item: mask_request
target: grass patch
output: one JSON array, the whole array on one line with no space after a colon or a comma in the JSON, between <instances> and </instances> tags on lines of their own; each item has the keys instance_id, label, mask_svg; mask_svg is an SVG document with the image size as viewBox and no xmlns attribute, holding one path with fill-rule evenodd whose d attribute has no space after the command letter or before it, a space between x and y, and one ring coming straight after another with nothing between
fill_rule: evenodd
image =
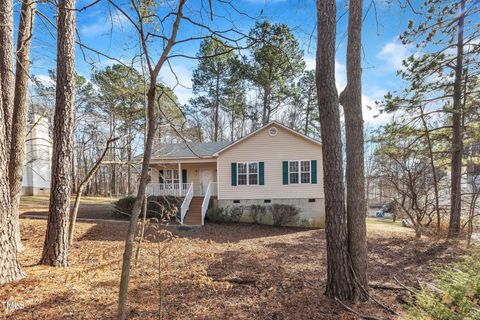
<instances>
[{"instance_id":1,"label":"grass patch","mask_svg":"<svg viewBox=\"0 0 480 320\"><path fill-rule=\"evenodd\" d=\"M460 261L445 267L439 268L437 273L432 282L424 289L418 293L408 310L409 319L461 320L466 319L480 319L480 249L473 252Z\"/></svg>"},{"instance_id":2,"label":"grass patch","mask_svg":"<svg viewBox=\"0 0 480 320\"><path fill-rule=\"evenodd\" d=\"M367 224L378 225L386 225L396 227L402 227L401 221L398 220L396 221L395 222L390 219L382 219L369 217L366 219L367 223Z\"/></svg>"}]
</instances>

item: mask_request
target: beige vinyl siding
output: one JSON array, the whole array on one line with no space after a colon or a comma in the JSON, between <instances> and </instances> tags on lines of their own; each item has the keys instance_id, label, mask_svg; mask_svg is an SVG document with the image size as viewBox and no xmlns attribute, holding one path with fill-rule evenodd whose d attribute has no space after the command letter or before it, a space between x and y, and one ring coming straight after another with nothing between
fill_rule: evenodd
<instances>
[{"instance_id":1,"label":"beige vinyl siding","mask_svg":"<svg viewBox=\"0 0 480 320\"><path fill-rule=\"evenodd\" d=\"M321 145L301 137L277 125L272 125L278 129L277 136L270 136L268 132L269 126L219 154L218 160L218 181L219 199L262 199L323 198L323 178ZM289 160L317 160L317 184L295 184L283 185L282 178L282 161ZM256 162L262 160L265 164L265 185L231 186L231 162Z\"/></svg>"},{"instance_id":2,"label":"beige vinyl siding","mask_svg":"<svg viewBox=\"0 0 480 320\"><path fill-rule=\"evenodd\" d=\"M193 182L194 186L194 193L199 195L200 191L200 170L211 170L212 174L213 182L215 182L217 178L216 163L210 163L181 163L181 169L187 169L187 180L189 181L184 181L184 183L189 183ZM156 164L152 167L151 176L152 180L150 181L153 183L159 183L159 170L173 169L178 170L178 164Z\"/></svg>"}]
</instances>

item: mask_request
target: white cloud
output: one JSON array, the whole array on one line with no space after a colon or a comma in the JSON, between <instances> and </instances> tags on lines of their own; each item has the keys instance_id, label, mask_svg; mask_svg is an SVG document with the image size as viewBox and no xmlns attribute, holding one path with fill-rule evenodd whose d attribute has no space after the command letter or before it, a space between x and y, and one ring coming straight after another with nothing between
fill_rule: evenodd
<instances>
[{"instance_id":1,"label":"white cloud","mask_svg":"<svg viewBox=\"0 0 480 320\"><path fill-rule=\"evenodd\" d=\"M316 67L316 60L315 56L306 56L304 57L306 68L306 70L314 70Z\"/></svg>"},{"instance_id":2,"label":"white cloud","mask_svg":"<svg viewBox=\"0 0 480 320\"><path fill-rule=\"evenodd\" d=\"M335 61L335 73L336 85L337 89L339 92L344 89L345 86L347 82L346 75L346 69L345 65L336 60ZM314 70L316 67L316 60L315 56L305 56L304 59L306 67L306 70Z\"/></svg>"},{"instance_id":3,"label":"white cloud","mask_svg":"<svg viewBox=\"0 0 480 320\"><path fill-rule=\"evenodd\" d=\"M116 11L111 14L105 15L98 19L94 22L90 24L84 24L80 26L80 32L82 36L88 37L99 36L105 34L109 32L115 28L122 28L126 27L130 23L126 17L121 13Z\"/></svg>"},{"instance_id":4,"label":"white cloud","mask_svg":"<svg viewBox=\"0 0 480 320\"><path fill-rule=\"evenodd\" d=\"M193 97L192 84L191 80L192 74L192 70L185 66L180 64L176 64L172 63L172 69L171 71L167 64L164 65L160 73L160 80L166 85L173 89L180 103L183 104L187 103L189 99Z\"/></svg>"},{"instance_id":5,"label":"white cloud","mask_svg":"<svg viewBox=\"0 0 480 320\"><path fill-rule=\"evenodd\" d=\"M160 80L169 87L174 88L174 91L177 96L180 103L183 104L187 103L189 99L193 97L192 84L191 80L192 74L192 68L181 64L172 64L173 73L167 65L164 66L160 74ZM366 125L377 126L387 123L391 118L391 114L379 114L379 111L375 103L376 100L381 100L386 91L378 88L373 90L369 90L368 94L362 95L363 117ZM337 61L335 63L336 85L339 92L344 89L346 82L346 69L345 65ZM315 66L315 58L305 58L307 65L307 69L314 69L312 68L308 68L309 64Z\"/></svg>"},{"instance_id":6,"label":"white cloud","mask_svg":"<svg viewBox=\"0 0 480 320\"><path fill-rule=\"evenodd\" d=\"M34 79L39 82L47 86L55 84L53 83L55 82L51 79L49 75L44 74L40 74L38 75L34 75Z\"/></svg>"},{"instance_id":7,"label":"white cloud","mask_svg":"<svg viewBox=\"0 0 480 320\"><path fill-rule=\"evenodd\" d=\"M379 126L385 124L392 118L392 114L383 113L381 115L376 105L375 101L381 99L381 97L374 97L366 95L362 95L362 101L363 117L365 125L374 127Z\"/></svg>"},{"instance_id":8,"label":"white cloud","mask_svg":"<svg viewBox=\"0 0 480 320\"><path fill-rule=\"evenodd\" d=\"M384 68L391 71L396 71L402 69L402 61L404 60L412 54L411 50L411 46L401 44L398 40L398 37L396 39L385 44L377 55L377 57L385 62Z\"/></svg>"}]
</instances>

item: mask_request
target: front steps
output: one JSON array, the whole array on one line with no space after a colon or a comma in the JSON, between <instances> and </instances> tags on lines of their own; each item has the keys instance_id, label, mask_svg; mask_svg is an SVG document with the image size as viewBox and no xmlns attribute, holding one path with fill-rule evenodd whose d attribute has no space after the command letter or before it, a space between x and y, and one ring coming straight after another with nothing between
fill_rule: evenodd
<instances>
[{"instance_id":1,"label":"front steps","mask_svg":"<svg viewBox=\"0 0 480 320\"><path fill-rule=\"evenodd\" d=\"M184 219L183 224L186 225L202 225L202 216L201 211L203 200L204 198L200 196L193 196L188 211Z\"/></svg>"}]
</instances>

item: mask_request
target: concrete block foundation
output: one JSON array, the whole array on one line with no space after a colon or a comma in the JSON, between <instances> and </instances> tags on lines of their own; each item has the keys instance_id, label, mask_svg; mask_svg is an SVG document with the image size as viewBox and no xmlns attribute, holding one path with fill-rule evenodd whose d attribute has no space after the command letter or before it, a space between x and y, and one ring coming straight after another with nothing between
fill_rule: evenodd
<instances>
[{"instance_id":1,"label":"concrete block foundation","mask_svg":"<svg viewBox=\"0 0 480 320\"><path fill-rule=\"evenodd\" d=\"M325 206L323 198L301 199L294 199L227 199L220 199L216 201L219 208L224 208L240 206L244 208L244 212L241 221L244 222L252 222L249 212L249 207L252 205L270 206L274 204L280 204L296 206L300 211L295 223L289 225L294 226L315 227L324 228L325 224ZM261 223L266 224L272 224L272 219L271 214L268 210L265 216Z\"/></svg>"}]
</instances>

